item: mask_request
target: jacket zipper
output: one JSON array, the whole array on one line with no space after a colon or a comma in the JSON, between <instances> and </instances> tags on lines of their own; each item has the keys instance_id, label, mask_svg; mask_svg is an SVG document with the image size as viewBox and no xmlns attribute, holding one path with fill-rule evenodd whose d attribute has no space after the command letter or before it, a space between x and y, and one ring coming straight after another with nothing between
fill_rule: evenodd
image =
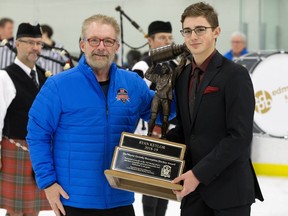
<instances>
[{"instance_id":1,"label":"jacket zipper","mask_svg":"<svg viewBox=\"0 0 288 216\"><path fill-rule=\"evenodd\" d=\"M106 158L108 146L108 136L109 118L108 114L109 116L109 108L108 104L109 92L111 85L111 81L108 89L107 96L105 95L103 91L102 92L105 99L106 118L106 124L105 135L104 152L104 168L107 166L105 165L109 163L107 156ZM105 203L107 209L108 206L107 204L109 200L106 196L105 198ZM107 190L106 186L105 189L105 190ZM105 192L106 193L107 191L105 191Z\"/></svg>"}]
</instances>

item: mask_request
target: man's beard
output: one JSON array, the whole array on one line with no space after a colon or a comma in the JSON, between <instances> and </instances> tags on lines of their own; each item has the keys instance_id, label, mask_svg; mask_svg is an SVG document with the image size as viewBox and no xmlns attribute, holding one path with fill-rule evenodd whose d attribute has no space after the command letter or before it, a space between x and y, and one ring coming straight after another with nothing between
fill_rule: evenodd
<instances>
[{"instance_id":1,"label":"man's beard","mask_svg":"<svg viewBox=\"0 0 288 216\"><path fill-rule=\"evenodd\" d=\"M34 65L37 61L39 57L40 53L41 52L36 52L34 53L29 53L27 57L27 60L32 63L33 61Z\"/></svg>"},{"instance_id":2,"label":"man's beard","mask_svg":"<svg viewBox=\"0 0 288 216\"><path fill-rule=\"evenodd\" d=\"M113 60L114 59L109 56L110 55L105 55L107 56L101 59L96 59L95 61L94 56L95 55L97 54L93 54L91 55L87 58L87 63L94 69L98 69L96 70L102 69L106 67L110 67L111 64Z\"/></svg>"}]
</instances>

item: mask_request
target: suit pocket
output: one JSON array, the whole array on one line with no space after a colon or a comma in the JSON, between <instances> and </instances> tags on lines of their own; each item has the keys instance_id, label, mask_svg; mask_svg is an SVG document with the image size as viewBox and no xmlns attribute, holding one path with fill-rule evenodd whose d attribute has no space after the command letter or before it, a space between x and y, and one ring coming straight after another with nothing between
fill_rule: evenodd
<instances>
[{"instance_id":1,"label":"suit pocket","mask_svg":"<svg viewBox=\"0 0 288 216\"><path fill-rule=\"evenodd\" d=\"M207 86L207 87L204 92L204 94L208 94L215 93L221 90L220 89L220 88L212 86Z\"/></svg>"},{"instance_id":2,"label":"suit pocket","mask_svg":"<svg viewBox=\"0 0 288 216\"><path fill-rule=\"evenodd\" d=\"M223 95L218 91L219 92L215 92L207 94L203 94L201 101L201 108L203 108L203 104L205 107L206 105L211 108L216 108L219 103L224 103Z\"/></svg>"}]
</instances>

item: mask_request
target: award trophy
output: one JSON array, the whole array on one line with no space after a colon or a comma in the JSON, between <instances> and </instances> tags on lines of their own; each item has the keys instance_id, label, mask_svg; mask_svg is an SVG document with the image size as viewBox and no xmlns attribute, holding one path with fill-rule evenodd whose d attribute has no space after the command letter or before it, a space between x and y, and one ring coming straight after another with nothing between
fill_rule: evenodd
<instances>
[{"instance_id":1,"label":"award trophy","mask_svg":"<svg viewBox=\"0 0 288 216\"><path fill-rule=\"evenodd\" d=\"M172 184L171 181L182 174L184 167L184 158L186 145L172 142L166 140L166 132L168 128L168 117L170 113L170 106L172 99L172 91L175 80L178 76L181 70L177 67L173 72L167 63L163 65L163 74L153 74L156 63L152 65L145 74L145 77L156 84L155 96L154 96L151 107L151 118L148 125L148 136L139 135L123 132L119 144L115 149L110 170L105 170L106 177L110 185L115 188L136 192L146 195L178 201L182 199L174 194L172 190L182 190L182 186L178 184ZM150 137L159 111L159 107L162 107L162 113L161 139ZM184 49L182 45L173 45L180 49L178 56ZM171 44L168 51L175 56L173 48ZM167 51L164 56L167 58Z\"/></svg>"}]
</instances>

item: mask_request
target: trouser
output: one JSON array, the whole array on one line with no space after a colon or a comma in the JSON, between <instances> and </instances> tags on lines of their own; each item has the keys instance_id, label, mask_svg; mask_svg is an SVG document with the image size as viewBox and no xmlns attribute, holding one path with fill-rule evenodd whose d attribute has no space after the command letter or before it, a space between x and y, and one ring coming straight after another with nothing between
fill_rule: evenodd
<instances>
[{"instance_id":1,"label":"trouser","mask_svg":"<svg viewBox=\"0 0 288 216\"><path fill-rule=\"evenodd\" d=\"M135 216L135 214L134 209L132 205L128 205L130 206L123 206L110 209L85 209L77 208L66 206L64 206L66 212L66 216Z\"/></svg>"},{"instance_id":2,"label":"trouser","mask_svg":"<svg viewBox=\"0 0 288 216\"><path fill-rule=\"evenodd\" d=\"M209 216L250 216L251 204L224 209L213 209L207 206L205 202L202 199L199 193L195 192L193 192L188 195L182 199L181 206L181 216L190 216L194 215Z\"/></svg>"},{"instance_id":3,"label":"trouser","mask_svg":"<svg viewBox=\"0 0 288 216\"><path fill-rule=\"evenodd\" d=\"M143 195L143 200L142 198L143 206L143 210L144 216L165 216L166 210L167 208L168 200L152 197Z\"/></svg>"}]
</instances>

